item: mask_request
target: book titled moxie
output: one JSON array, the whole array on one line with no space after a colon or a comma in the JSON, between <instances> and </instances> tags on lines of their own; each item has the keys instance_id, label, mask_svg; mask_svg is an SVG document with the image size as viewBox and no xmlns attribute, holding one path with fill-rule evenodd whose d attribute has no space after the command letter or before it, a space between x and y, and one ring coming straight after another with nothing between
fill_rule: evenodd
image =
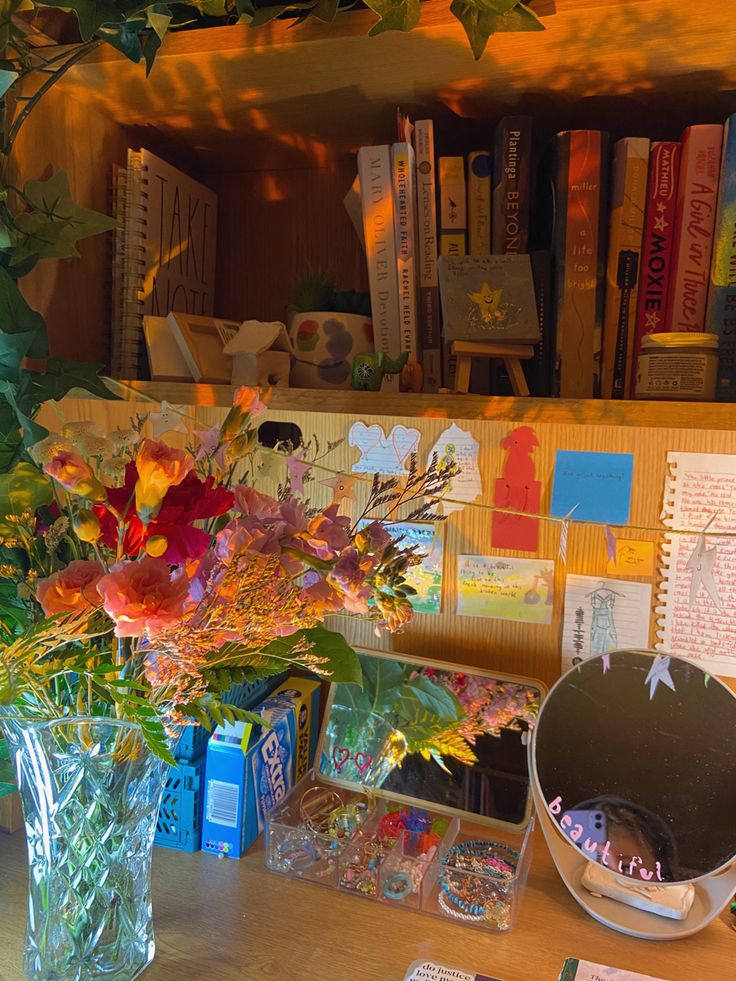
<instances>
[{"instance_id":1,"label":"book titled moxie","mask_svg":"<svg viewBox=\"0 0 736 981\"><path fill-rule=\"evenodd\" d=\"M675 332L699 332L704 329L717 201L723 125L691 125L682 135L682 151L677 200L677 213L673 251L673 270L668 305L667 328Z\"/></svg>"},{"instance_id":2,"label":"book titled moxie","mask_svg":"<svg viewBox=\"0 0 736 981\"><path fill-rule=\"evenodd\" d=\"M647 198L637 310L635 334L632 359L633 369L630 390L631 398L635 395L636 367L643 337L650 333L666 331L665 322L672 270L672 254L674 239L680 159L680 146L679 142L662 141L651 144Z\"/></svg>"}]
</instances>

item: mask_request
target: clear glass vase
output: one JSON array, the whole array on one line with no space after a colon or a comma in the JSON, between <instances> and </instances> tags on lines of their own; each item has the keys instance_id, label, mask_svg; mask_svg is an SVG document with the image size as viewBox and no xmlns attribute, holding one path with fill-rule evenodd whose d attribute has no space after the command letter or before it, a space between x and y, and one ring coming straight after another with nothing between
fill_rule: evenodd
<instances>
[{"instance_id":1,"label":"clear glass vase","mask_svg":"<svg viewBox=\"0 0 736 981\"><path fill-rule=\"evenodd\" d=\"M29 860L28 928L24 964L29 981L130 981L141 973L153 959L155 950L150 892L150 869L153 840L166 766L149 751L137 724L103 718L73 718L42 722L2 714L0 721L15 761L24 814Z\"/></svg>"}]
</instances>

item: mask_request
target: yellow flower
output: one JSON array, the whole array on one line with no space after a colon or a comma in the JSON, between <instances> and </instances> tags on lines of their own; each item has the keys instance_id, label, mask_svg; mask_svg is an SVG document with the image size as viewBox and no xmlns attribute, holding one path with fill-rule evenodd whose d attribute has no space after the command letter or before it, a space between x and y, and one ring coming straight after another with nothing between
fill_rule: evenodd
<instances>
[{"instance_id":1,"label":"yellow flower","mask_svg":"<svg viewBox=\"0 0 736 981\"><path fill-rule=\"evenodd\" d=\"M81 509L73 518L72 524L77 537L82 541L89 543L93 543L97 541L101 533L101 526L98 518L92 510L88 509Z\"/></svg>"},{"instance_id":2,"label":"yellow flower","mask_svg":"<svg viewBox=\"0 0 736 981\"><path fill-rule=\"evenodd\" d=\"M170 487L180 484L194 467L194 461L190 454L182 450L174 449L163 442L145 438L138 450L135 460L138 474L135 492L136 511L145 525L157 515L164 498Z\"/></svg>"},{"instance_id":3,"label":"yellow flower","mask_svg":"<svg viewBox=\"0 0 736 981\"><path fill-rule=\"evenodd\" d=\"M168 547L168 541L165 536L159 535L149 537L145 544L145 550L148 555L157 558L163 556Z\"/></svg>"}]
</instances>

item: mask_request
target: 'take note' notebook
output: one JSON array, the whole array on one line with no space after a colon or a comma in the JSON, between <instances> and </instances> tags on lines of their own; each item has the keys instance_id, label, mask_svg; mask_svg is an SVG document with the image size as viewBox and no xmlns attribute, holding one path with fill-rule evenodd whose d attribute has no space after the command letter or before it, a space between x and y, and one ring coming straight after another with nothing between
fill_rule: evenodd
<instances>
[{"instance_id":1,"label":"'take note' notebook","mask_svg":"<svg viewBox=\"0 0 736 981\"><path fill-rule=\"evenodd\" d=\"M116 377L139 378L144 345L143 316L166 317L172 311L202 316L213 314L217 201L215 193L148 151L128 151L127 170L117 186L123 190L116 195L116 215L123 223L122 232L116 241L115 267L123 271L114 280L115 289L122 291L122 298L114 296L113 355L112 373Z\"/></svg>"}]
</instances>

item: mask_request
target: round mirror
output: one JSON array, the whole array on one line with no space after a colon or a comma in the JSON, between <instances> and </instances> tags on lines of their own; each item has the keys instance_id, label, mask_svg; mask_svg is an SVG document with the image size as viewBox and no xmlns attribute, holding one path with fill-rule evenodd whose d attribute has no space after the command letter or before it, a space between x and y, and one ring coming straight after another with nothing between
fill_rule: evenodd
<instances>
[{"instance_id":1,"label":"round mirror","mask_svg":"<svg viewBox=\"0 0 736 981\"><path fill-rule=\"evenodd\" d=\"M626 650L590 658L571 670L553 687L542 706L536 728L533 764L537 785L549 813L562 835L589 858L615 873L653 884L693 880L725 867L736 858L736 697L732 691L689 661L649 652Z\"/></svg>"}]
</instances>

